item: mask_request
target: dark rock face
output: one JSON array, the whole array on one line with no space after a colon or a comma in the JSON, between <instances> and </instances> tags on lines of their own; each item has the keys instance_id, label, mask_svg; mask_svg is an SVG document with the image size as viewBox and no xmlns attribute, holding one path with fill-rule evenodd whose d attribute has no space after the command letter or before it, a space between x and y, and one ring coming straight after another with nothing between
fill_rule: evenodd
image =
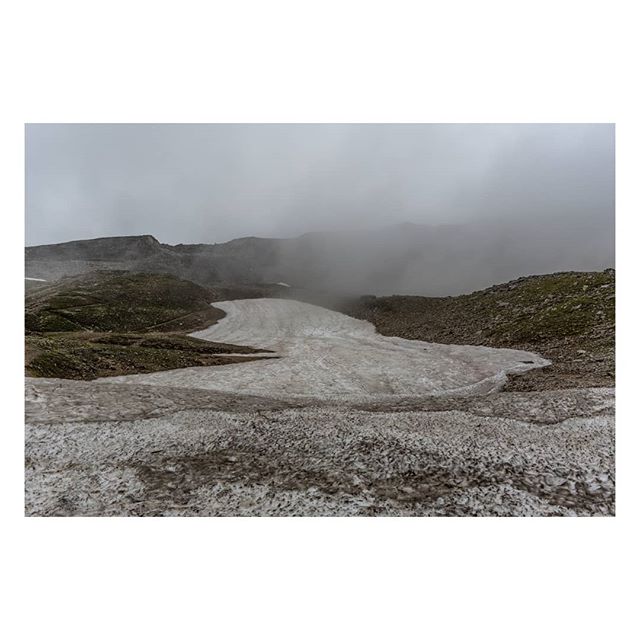
<instances>
[{"instance_id":1,"label":"dark rock face","mask_svg":"<svg viewBox=\"0 0 640 640\"><path fill-rule=\"evenodd\" d=\"M26 260L78 260L97 261L101 260L116 261L129 259L134 260L144 259L162 253L162 246L151 234L141 236L129 236L100 238L74 241L57 244L27 247L25 251Z\"/></svg>"},{"instance_id":2,"label":"dark rock face","mask_svg":"<svg viewBox=\"0 0 640 640\"><path fill-rule=\"evenodd\" d=\"M119 237L75 241L59 244L27 247L25 251L26 275L53 281L66 276L83 274L99 270L123 270L140 272L169 274L201 284L272 282L277 274L275 269L278 258L278 240L255 238L245 238L218 245L169 245L158 242L152 235Z\"/></svg>"}]
</instances>

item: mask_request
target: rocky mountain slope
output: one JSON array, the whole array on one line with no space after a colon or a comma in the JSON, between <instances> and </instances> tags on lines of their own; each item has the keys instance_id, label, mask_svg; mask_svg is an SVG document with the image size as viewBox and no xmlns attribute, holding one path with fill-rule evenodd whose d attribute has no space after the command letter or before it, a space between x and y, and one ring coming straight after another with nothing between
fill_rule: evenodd
<instances>
[{"instance_id":1,"label":"rocky mountain slope","mask_svg":"<svg viewBox=\"0 0 640 640\"><path fill-rule=\"evenodd\" d=\"M167 273L207 286L223 283L266 283L285 282L297 287L352 294L384 294L457 295L529 274L555 272L569 269L600 270L613 265L613 229L593 229L587 223L578 228L567 229L557 222L532 220L530 224L516 226L505 222L435 226L402 224L380 229L354 231L346 233L308 233L296 238L283 239L246 237L219 244L166 245L147 235L86 240L26 248L26 276L51 280L98 269L123 269L144 272Z\"/></svg>"},{"instance_id":2,"label":"rocky mountain slope","mask_svg":"<svg viewBox=\"0 0 640 640\"><path fill-rule=\"evenodd\" d=\"M204 285L227 283L271 282L267 275L275 264L276 240L253 238L239 239L220 245L166 245L159 242L151 235L93 239L25 248L26 276L53 281L66 276L107 270L170 274L180 278Z\"/></svg>"},{"instance_id":3,"label":"rocky mountain slope","mask_svg":"<svg viewBox=\"0 0 640 640\"><path fill-rule=\"evenodd\" d=\"M343 312L372 322L381 334L447 344L466 344L513 348L537 352L554 363L551 367L535 370L511 379L507 390L537 390L555 388L613 386L615 381L615 271L611 269L601 272L569 272L523 278L466 295L453 297L392 296L388 297L366 296L337 305Z\"/></svg>"}]
</instances>

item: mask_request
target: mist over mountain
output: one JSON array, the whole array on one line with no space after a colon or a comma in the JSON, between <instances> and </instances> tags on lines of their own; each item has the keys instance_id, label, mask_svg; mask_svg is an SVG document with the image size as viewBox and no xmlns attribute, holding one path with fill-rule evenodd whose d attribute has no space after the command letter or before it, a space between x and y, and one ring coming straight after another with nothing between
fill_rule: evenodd
<instances>
[{"instance_id":1,"label":"mist over mountain","mask_svg":"<svg viewBox=\"0 0 640 640\"><path fill-rule=\"evenodd\" d=\"M151 235L105 238L26 248L27 276L49 279L96 269L122 269L169 273L204 284L223 283L262 283L285 282L294 286L351 294L386 294L457 295L526 275L568 271L597 271L614 266L614 228L595 219L580 225L570 225L560 219L533 220L527 225L501 220L454 225L422 225L406 223L362 231L310 233L287 239L245 237L218 244L162 244Z\"/></svg>"},{"instance_id":2,"label":"mist over mountain","mask_svg":"<svg viewBox=\"0 0 640 640\"><path fill-rule=\"evenodd\" d=\"M614 233L613 127L606 125L391 125L47 126L27 128L27 244L25 254L26 514L38 516L436 515L601 516L615 514L615 270Z\"/></svg>"},{"instance_id":3,"label":"mist over mountain","mask_svg":"<svg viewBox=\"0 0 640 640\"><path fill-rule=\"evenodd\" d=\"M77 243L46 250L30 251L31 267L45 277L46 265L35 266L34 256L56 255L49 274L104 266L169 271L199 282L244 281L282 281L339 291L385 293L457 294L521 276L567 270L597 270L614 265L615 130L611 124L306 124L170 125L32 125L26 127L26 244L41 245L87 238L107 238L87 244Z\"/></svg>"}]
</instances>

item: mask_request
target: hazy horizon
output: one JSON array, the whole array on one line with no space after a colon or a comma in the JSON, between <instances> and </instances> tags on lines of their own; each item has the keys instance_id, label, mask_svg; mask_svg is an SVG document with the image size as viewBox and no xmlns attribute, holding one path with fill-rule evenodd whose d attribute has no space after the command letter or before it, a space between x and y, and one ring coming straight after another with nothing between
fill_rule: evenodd
<instances>
[{"instance_id":1,"label":"hazy horizon","mask_svg":"<svg viewBox=\"0 0 640 640\"><path fill-rule=\"evenodd\" d=\"M292 238L316 232L313 242L278 243L269 251L277 253L273 274L310 270L330 286L402 292L459 292L524 275L572 270L585 271L615 266L615 202L614 126L608 124L400 125L33 125L26 126L26 246L112 236L152 235L164 244L216 244L243 237ZM250 261L266 277L266 267L240 250L235 259ZM404 223L433 226L429 229L395 228Z\"/></svg>"},{"instance_id":2,"label":"hazy horizon","mask_svg":"<svg viewBox=\"0 0 640 640\"><path fill-rule=\"evenodd\" d=\"M525 220L534 216L561 217L575 221L598 219L613 223L614 163L614 126L606 124L582 125L412 125L62 125L26 125L26 243L30 245L60 242L81 238L149 234L166 243L217 243L244 236L293 237L308 232L380 227L396 223L439 224L474 222L485 219Z\"/></svg>"}]
</instances>

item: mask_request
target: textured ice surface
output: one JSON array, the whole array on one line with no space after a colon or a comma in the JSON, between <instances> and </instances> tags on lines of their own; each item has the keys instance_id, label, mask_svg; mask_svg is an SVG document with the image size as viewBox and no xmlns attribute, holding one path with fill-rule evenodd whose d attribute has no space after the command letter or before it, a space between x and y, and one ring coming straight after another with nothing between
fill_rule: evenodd
<instances>
[{"instance_id":1,"label":"textured ice surface","mask_svg":"<svg viewBox=\"0 0 640 640\"><path fill-rule=\"evenodd\" d=\"M506 409L517 416L527 404L526 394L505 394L504 402L495 402L502 394L481 398L452 398L448 401L462 403L464 410L391 412L375 412L330 408L311 408L228 412L205 409L183 411L153 418L95 422L28 424L26 434L26 514L31 515L190 515L219 516L256 515L351 516L507 515L530 516L557 515L613 515L615 506L614 429L610 391L594 389L529 394L534 404L547 406L542 412L551 423L542 425L503 415ZM586 400L583 417L564 418L577 399Z\"/></svg>"},{"instance_id":2,"label":"textured ice surface","mask_svg":"<svg viewBox=\"0 0 640 640\"><path fill-rule=\"evenodd\" d=\"M536 354L522 351L474 346L436 344L379 335L369 322L354 319L341 313L297 301L270 299L251 299L214 303L228 315L215 325L190 335L207 340L272 349L281 358L215 367L200 367L104 379L104 381L203 389L278 397L342 397L461 394L487 393L502 387L508 373L522 371L551 364Z\"/></svg>"}]
</instances>

